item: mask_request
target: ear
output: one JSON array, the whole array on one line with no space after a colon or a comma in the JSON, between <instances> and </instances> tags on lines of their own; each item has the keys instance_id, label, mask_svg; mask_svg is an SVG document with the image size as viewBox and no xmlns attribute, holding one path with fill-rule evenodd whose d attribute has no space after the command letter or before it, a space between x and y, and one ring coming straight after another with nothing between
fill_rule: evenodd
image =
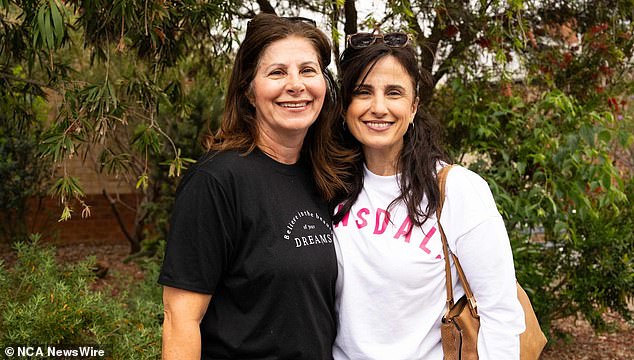
<instances>
[{"instance_id":1,"label":"ear","mask_svg":"<svg viewBox=\"0 0 634 360\"><path fill-rule=\"evenodd\" d=\"M255 107L255 95L254 93L252 84L251 83L245 93L245 95L248 100L253 107Z\"/></svg>"},{"instance_id":2,"label":"ear","mask_svg":"<svg viewBox=\"0 0 634 360\"><path fill-rule=\"evenodd\" d=\"M419 97L416 97L413 102L412 105L412 118L410 122L413 122L415 116L418 108L419 102Z\"/></svg>"}]
</instances>

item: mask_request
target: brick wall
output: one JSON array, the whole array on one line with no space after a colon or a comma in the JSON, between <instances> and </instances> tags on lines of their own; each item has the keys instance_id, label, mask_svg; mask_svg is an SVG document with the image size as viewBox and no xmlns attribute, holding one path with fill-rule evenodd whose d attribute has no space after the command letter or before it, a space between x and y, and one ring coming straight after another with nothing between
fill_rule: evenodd
<instances>
[{"instance_id":1,"label":"brick wall","mask_svg":"<svg viewBox=\"0 0 634 360\"><path fill-rule=\"evenodd\" d=\"M71 220L58 222L62 209L57 198L48 197L41 199L31 199L29 206L30 211L27 217L29 232L38 232L42 234L45 241L58 245L79 244L129 244L111 208L109 202L103 194L104 189L113 197L133 208L132 210L126 206L117 205L123 222L128 232L133 233L135 210L137 203L137 196L132 179L123 179L98 173L95 156L90 154L84 159L74 157L65 162L66 170L71 176L77 177L86 195L84 201L90 208L90 216L85 218L81 216L82 206L76 202L71 203L73 211Z\"/></svg>"},{"instance_id":2,"label":"brick wall","mask_svg":"<svg viewBox=\"0 0 634 360\"><path fill-rule=\"evenodd\" d=\"M58 245L83 244L128 244L126 237L115 217L108 201L103 195L90 194L86 196L85 201L91 208L91 217L81 218L81 206L77 203L73 204L73 215L71 219L63 222L58 221L61 212L61 208L58 200L50 197L39 199L31 199L29 206L32 211L27 218L29 232L40 232L46 242ZM122 206L118 206L122 220L128 232L132 234L134 224L135 212ZM136 200L135 194L120 194L119 199L133 205Z\"/></svg>"}]
</instances>

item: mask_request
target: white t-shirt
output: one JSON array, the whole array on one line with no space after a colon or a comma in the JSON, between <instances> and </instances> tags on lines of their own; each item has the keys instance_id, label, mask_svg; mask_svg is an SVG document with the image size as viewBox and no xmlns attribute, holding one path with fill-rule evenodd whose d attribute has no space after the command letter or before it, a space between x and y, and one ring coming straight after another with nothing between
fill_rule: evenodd
<instances>
[{"instance_id":1,"label":"white t-shirt","mask_svg":"<svg viewBox=\"0 0 634 360\"><path fill-rule=\"evenodd\" d=\"M339 270L336 291L336 309L338 313L338 331L333 350L334 360L347 359L408 360L419 359L442 360L443 356L440 337L440 322L446 307L446 295L443 251L435 215L421 227L414 227L408 236L408 230L413 226L402 203L397 204L387 211L388 205L399 195L398 176L377 176L365 168L364 188L350 212L334 229ZM440 219L451 249L458 257L476 298L481 322L478 340L479 360L519 359L519 334L524 331L524 314L517 297L512 253L507 233L487 183L478 175L462 167L454 167L449 173L446 185L446 198ZM455 301L464 294L452 262L452 274Z\"/></svg>"}]
</instances>

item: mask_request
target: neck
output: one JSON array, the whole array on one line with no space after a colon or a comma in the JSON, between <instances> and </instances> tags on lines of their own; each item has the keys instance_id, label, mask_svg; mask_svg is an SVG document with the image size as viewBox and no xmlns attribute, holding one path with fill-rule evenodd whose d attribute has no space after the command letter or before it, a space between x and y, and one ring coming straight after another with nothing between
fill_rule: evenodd
<instances>
[{"instance_id":1,"label":"neck","mask_svg":"<svg viewBox=\"0 0 634 360\"><path fill-rule=\"evenodd\" d=\"M389 176L397 174L396 158L389 158L385 156L373 156L372 152L365 151L365 156L366 166L373 174L381 176Z\"/></svg>"},{"instance_id":2,"label":"neck","mask_svg":"<svg viewBox=\"0 0 634 360\"><path fill-rule=\"evenodd\" d=\"M398 170L398 161L403 145L402 143L398 144L395 144L391 146L383 146L375 148L370 146L362 146L362 148L367 168L374 174L382 176L389 176L397 174Z\"/></svg>"},{"instance_id":3,"label":"neck","mask_svg":"<svg viewBox=\"0 0 634 360\"><path fill-rule=\"evenodd\" d=\"M262 145L258 145L259 149L268 156L274 160L280 163L290 165L297 163L299 159L299 152L293 151L287 151L276 149Z\"/></svg>"},{"instance_id":4,"label":"neck","mask_svg":"<svg viewBox=\"0 0 634 360\"><path fill-rule=\"evenodd\" d=\"M257 145L261 151L271 158L280 163L292 165L296 163L299 159L303 141L303 137L301 141L281 142L268 137L266 133L261 133L260 137L257 142Z\"/></svg>"}]
</instances>

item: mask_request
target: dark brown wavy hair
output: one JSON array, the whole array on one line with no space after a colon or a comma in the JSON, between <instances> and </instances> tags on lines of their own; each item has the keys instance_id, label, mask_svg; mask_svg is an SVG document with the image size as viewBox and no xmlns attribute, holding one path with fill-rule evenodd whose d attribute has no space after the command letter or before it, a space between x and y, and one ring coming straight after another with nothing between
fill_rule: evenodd
<instances>
[{"instance_id":1,"label":"dark brown wavy hair","mask_svg":"<svg viewBox=\"0 0 634 360\"><path fill-rule=\"evenodd\" d=\"M404 145L399 155L396 168L400 175L400 194L389 206L391 207L398 202L403 201L407 209L409 217L414 224L421 226L439 207L440 195L436 178L436 167L440 160L448 162L448 158L440 143L441 131L439 123L419 104L415 117L413 127L409 127L404 137ZM381 41L370 46L359 49L348 48L341 54L341 100L344 114L351 102L354 92L365 80L369 73L380 59L390 56L394 57L403 67L410 76L402 82L411 81L418 97L424 89L429 89L433 86L432 75L419 67L414 49L410 46L399 48L388 47ZM348 180L351 186L350 191L334 200L343 204L332 219L337 223L349 212L363 188L363 170L364 158L361 144L347 130L342 136L344 146L358 155L351 165L353 175ZM420 208L424 198L428 200L426 208Z\"/></svg>"},{"instance_id":2,"label":"dark brown wavy hair","mask_svg":"<svg viewBox=\"0 0 634 360\"><path fill-rule=\"evenodd\" d=\"M237 52L228 87L221 126L216 134L207 136L204 140L205 147L212 151L236 150L248 154L256 148L258 136L255 108L247 98L261 57L266 48L274 42L292 36L304 38L311 42L317 52L319 64L327 85L327 91L322 109L315 123L309 129L302 145L302 156L307 156L312 166L312 170L319 192L326 200L331 201L336 194L347 190L347 185L341 178L350 172L345 166L352 154L343 148L334 140L332 131L341 112L337 101L337 90L332 76L327 68L331 61L331 48L328 38L319 29L309 22L296 18L285 18L270 14L260 13L250 20L247 26L246 35Z\"/></svg>"}]
</instances>

